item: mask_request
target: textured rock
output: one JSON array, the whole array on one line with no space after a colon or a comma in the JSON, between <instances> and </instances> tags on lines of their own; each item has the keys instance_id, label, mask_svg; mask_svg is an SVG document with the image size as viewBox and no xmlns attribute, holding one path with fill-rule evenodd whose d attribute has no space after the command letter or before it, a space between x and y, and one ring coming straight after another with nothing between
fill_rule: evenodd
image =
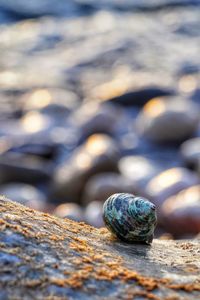
<instances>
[{"instance_id":1,"label":"textured rock","mask_svg":"<svg viewBox=\"0 0 200 300\"><path fill-rule=\"evenodd\" d=\"M113 240L106 229L96 229L90 226L65 219L61 219L42 213L36 212L6 199L0 199L0 256L1 268L0 279L1 299L99 299L181 299L197 300L200 296L199 265L200 257L199 240L175 241L154 240L151 246L136 244L131 245Z\"/></svg>"}]
</instances>

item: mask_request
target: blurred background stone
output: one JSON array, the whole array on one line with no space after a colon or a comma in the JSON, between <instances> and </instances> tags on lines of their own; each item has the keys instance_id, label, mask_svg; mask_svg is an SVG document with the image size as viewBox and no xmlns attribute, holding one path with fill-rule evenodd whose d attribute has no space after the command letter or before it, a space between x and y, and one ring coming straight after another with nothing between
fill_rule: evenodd
<instances>
[{"instance_id":1,"label":"blurred background stone","mask_svg":"<svg viewBox=\"0 0 200 300\"><path fill-rule=\"evenodd\" d=\"M75 203L66 203L58 206L56 208L53 212L54 215L61 218L67 218L76 221L84 221L83 211L79 205Z\"/></svg>"},{"instance_id":2,"label":"blurred background stone","mask_svg":"<svg viewBox=\"0 0 200 300\"><path fill-rule=\"evenodd\" d=\"M89 224L95 227L103 227L104 225L103 219L102 216L103 203L100 201L92 201L86 206L85 211L85 221Z\"/></svg>"},{"instance_id":3,"label":"blurred background stone","mask_svg":"<svg viewBox=\"0 0 200 300\"><path fill-rule=\"evenodd\" d=\"M0 160L0 171L2 175L3 181L4 182L16 181L21 182L33 183L37 182L48 181L51 177L51 175L53 171L53 167L52 163L46 161L38 157L32 155L28 155L12 152L14 153L7 153L3 155L1 155Z\"/></svg>"},{"instance_id":4,"label":"blurred background stone","mask_svg":"<svg viewBox=\"0 0 200 300\"><path fill-rule=\"evenodd\" d=\"M87 0L60 1L50 0L39 1L11 0L0 0L0 184L29 184L43 193L47 200L43 211L52 213L60 203L64 203L72 216L76 217L76 211L83 210L92 203L96 203L89 210L92 220L87 212L89 222L99 227L102 221L100 216L102 202L113 192L129 192L149 198L158 205L159 218L161 218L160 205L170 197L175 196L184 189L199 183L200 173L200 162L198 158L198 139L200 135L200 122L199 89L200 75L199 52L199 0L158 0L150 1L126 0L122 1L114 0L101 1ZM159 225L156 233L158 237L170 233ZM97 220L95 224L95 213Z\"/></svg>"},{"instance_id":5,"label":"blurred background stone","mask_svg":"<svg viewBox=\"0 0 200 300\"><path fill-rule=\"evenodd\" d=\"M110 196L115 193L130 193L134 194L135 191L133 187L132 182L128 180L128 179L121 175L116 173L101 173L91 177L87 182L83 193L83 203L86 203L94 201L99 201L103 203Z\"/></svg>"},{"instance_id":6,"label":"blurred background stone","mask_svg":"<svg viewBox=\"0 0 200 300\"><path fill-rule=\"evenodd\" d=\"M118 170L117 166L119 157L119 150L114 140L106 135L100 134L96 134L89 137L86 142L75 151L70 158L58 167L55 173L52 191L52 197L57 201L67 201L71 202L72 200L76 202L80 202L82 192L87 181L90 177L98 173L105 172L110 172Z\"/></svg>"},{"instance_id":7,"label":"blurred background stone","mask_svg":"<svg viewBox=\"0 0 200 300\"><path fill-rule=\"evenodd\" d=\"M0 194L8 198L10 197L12 200L24 205L30 208L41 211L44 211L46 206L47 202L46 196L36 188L34 186L26 184L13 182L8 184L0 185Z\"/></svg>"},{"instance_id":8,"label":"blurred background stone","mask_svg":"<svg viewBox=\"0 0 200 300\"><path fill-rule=\"evenodd\" d=\"M69 115L71 111L78 107L79 99L77 95L71 91L63 89L55 88L50 88L46 89L36 89L23 95L20 100L21 105L24 112L34 111L38 111L45 115L49 116L55 119L55 121L59 122L64 119Z\"/></svg>"},{"instance_id":9,"label":"blurred background stone","mask_svg":"<svg viewBox=\"0 0 200 300\"><path fill-rule=\"evenodd\" d=\"M164 171L154 177L150 180L146 186L145 191L146 196L155 204L159 212L160 212L160 208L163 203L171 196L175 195L182 190L190 187L199 183L199 179L197 175L193 172L185 168L173 168Z\"/></svg>"},{"instance_id":10,"label":"blurred background stone","mask_svg":"<svg viewBox=\"0 0 200 300\"><path fill-rule=\"evenodd\" d=\"M97 133L102 133L107 134L113 136L117 129L118 124L123 121L123 114L121 110L115 106L111 104L101 104L96 102L86 103L84 104L71 115L71 124L80 128L82 139L83 141L91 135Z\"/></svg>"},{"instance_id":11,"label":"blurred background stone","mask_svg":"<svg viewBox=\"0 0 200 300\"><path fill-rule=\"evenodd\" d=\"M168 90L157 87L147 87L140 90L131 91L118 96L112 98L107 100L109 102L122 105L123 106L137 106L141 107L147 102L151 99L160 96L168 96L174 93L173 92L173 91Z\"/></svg>"},{"instance_id":12,"label":"blurred background stone","mask_svg":"<svg viewBox=\"0 0 200 300\"><path fill-rule=\"evenodd\" d=\"M198 109L195 105L190 102L183 99L171 98L168 99L160 98L150 100L146 105L145 105L136 122L136 125L140 134L151 140L155 142L161 143L176 142L181 142L192 136L197 128L199 118L199 114Z\"/></svg>"},{"instance_id":13,"label":"blurred background stone","mask_svg":"<svg viewBox=\"0 0 200 300\"><path fill-rule=\"evenodd\" d=\"M199 164L200 160L200 137L195 137L197 138L190 139L186 141L181 145L180 149L180 153L184 161L185 165L192 169L196 171L198 171Z\"/></svg>"},{"instance_id":14,"label":"blurred background stone","mask_svg":"<svg viewBox=\"0 0 200 300\"><path fill-rule=\"evenodd\" d=\"M162 211L162 223L169 232L173 234L176 238L179 237L185 238L192 234L193 236L200 232L200 185L197 185L183 190L177 194L167 199L163 204L161 209Z\"/></svg>"},{"instance_id":15,"label":"blurred background stone","mask_svg":"<svg viewBox=\"0 0 200 300\"><path fill-rule=\"evenodd\" d=\"M122 175L131 183L133 190L137 193L143 195L145 195L144 191L147 184L151 179L161 171L160 167L156 162L142 156L136 155L134 156L128 156L122 157L119 161L119 169Z\"/></svg>"}]
</instances>

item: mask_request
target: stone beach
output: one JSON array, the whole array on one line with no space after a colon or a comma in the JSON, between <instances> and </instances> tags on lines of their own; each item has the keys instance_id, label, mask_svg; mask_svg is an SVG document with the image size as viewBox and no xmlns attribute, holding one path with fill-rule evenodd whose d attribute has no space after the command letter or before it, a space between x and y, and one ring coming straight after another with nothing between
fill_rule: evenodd
<instances>
[{"instance_id":1,"label":"stone beach","mask_svg":"<svg viewBox=\"0 0 200 300\"><path fill-rule=\"evenodd\" d=\"M102 203L113 193L126 192L147 197L158 207L159 224L162 224L162 207L169 198L178 196L184 190L200 184L199 140L200 136L200 104L199 100L200 64L199 55L200 1L157 0L153 1L102 1L98 3L92 0L60 2L52 0L38 1L12 0L6 1L0 0L0 27L1 32L0 51L0 193L33 208L63 216L68 216L95 226L103 226L101 211ZM165 232L177 238L187 236L187 232L174 233L171 227L165 222ZM183 202L184 216L192 213ZM158 227L157 238L164 228ZM174 226L177 218L173 218Z\"/></svg>"},{"instance_id":2,"label":"stone beach","mask_svg":"<svg viewBox=\"0 0 200 300\"><path fill-rule=\"evenodd\" d=\"M0 300L34 299L59 300L88 299L191 300L200 298L199 238L200 234L200 55L200 0L81 0L29 0L0 0L0 196ZM114 193L128 193L147 198L156 206L158 221L152 246L123 243L112 238L104 225L102 214L103 202Z\"/></svg>"}]
</instances>

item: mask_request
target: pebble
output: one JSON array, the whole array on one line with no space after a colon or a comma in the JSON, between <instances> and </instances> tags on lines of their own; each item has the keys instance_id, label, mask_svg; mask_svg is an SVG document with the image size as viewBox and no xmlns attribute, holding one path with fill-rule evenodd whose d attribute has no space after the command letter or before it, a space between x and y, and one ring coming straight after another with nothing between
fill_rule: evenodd
<instances>
[{"instance_id":1,"label":"pebble","mask_svg":"<svg viewBox=\"0 0 200 300\"><path fill-rule=\"evenodd\" d=\"M196 171L198 171L198 169L200 161L200 137L196 137L188 140L183 143L180 148L180 153L186 165Z\"/></svg>"},{"instance_id":2,"label":"pebble","mask_svg":"<svg viewBox=\"0 0 200 300\"><path fill-rule=\"evenodd\" d=\"M45 191L52 187L56 190L63 189L62 196L55 195L55 202L64 201L82 201L86 187L96 174L104 172L117 172L119 167L121 174L116 174L116 179L121 176L132 183L132 187L139 195L145 192L146 185L164 169L182 165L189 166L178 148L174 151L168 142L182 143L187 139L200 135L200 122L197 130L193 116L199 113L199 108L194 111L192 102L199 104L199 52L198 41L199 13L195 4L200 1L180 0L131 1L103 0L98 2L93 0L73 1L59 0L30 1L24 0L1 0L0 23L5 22L5 26L1 26L0 87L0 139L9 137L8 141L0 142L0 182L20 180L39 184L48 178L53 180L49 186L45 186ZM98 132L106 133L116 139L115 147L120 149L120 155L138 155L134 160L123 158L127 163L117 164L119 156L114 154L115 163L103 155L91 155L80 147L86 144L85 140L92 134ZM192 99L187 106L183 100L178 108L183 112L179 115L169 102L178 102L177 98L165 97L171 89L177 91L180 95ZM146 114L141 123L142 130L134 126L139 109L141 109L137 120ZM82 14L92 12L92 8L100 10L83 18ZM53 18L61 14L71 18ZM170 115L175 116L175 125L171 122ZM199 167L195 171L200 175L200 163L196 162ZM54 177L54 161L58 169ZM139 160L143 154L142 160L148 160L147 165ZM164 122L170 119L169 129ZM29 139L20 144L25 135ZM87 156L91 157L91 167L86 167L90 162ZM50 136L50 143L46 142L46 136ZM35 20L26 19L46 16ZM104 165L101 170L100 164L103 159ZM137 114L129 113L134 108ZM162 103L166 105L162 114ZM102 102L95 104L96 98ZM152 108L148 108L156 101ZM122 9L125 13L119 13ZM145 109L141 108L145 104Z\"/></svg>"},{"instance_id":3,"label":"pebble","mask_svg":"<svg viewBox=\"0 0 200 300\"><path fill-rule=\"evenodd\" d=\"M162 223L165 228L177 238L191 234L195 235L199 233L200 231L200 185L197 185L183 190L177 194L167 199L162 206L161 210L162 212Z\"/></svg>"},{"instance_id":4,"label":"pebble","mask_svg":"<svg viewBox=\"0 0 200 300\"><path fill-rule=\"evenodd\" d=\"M15 152L23 154L26 154L38 157L45 159L51 159L53 160L56 155L57 149L56 144L50 143L40 140L39 136L37 142L29 141L25 141L20 144L20 142L18 145L13 143L12 147L10 147L9 152Z\"/></svg>"},{"instance_id":5,"label":"pebble","mask_svg":"<svg viewBox=\"0 0 200 300\"><path fill-rule=\"evenodd\" d=\"M118 193L132 193L136 192L134 191L132 183L128 179L121 175L116 173L101 173L91 177L86 184L84 189L83 196L83 203L86 204L90 202L95 201L105 202L106 199L113 194Z\"/></svg>"},{"instance_id":6,"label":"pebble","mask_svg":"<svg viewBox=\"0 0 200 300\"><path fill-rule=\"evenodd\" d=\"M24 112L37 111L43 114L52 118L56 121L60 121L63 120L69 116L70 112L77 108L79 104L79 100L76 94L70 91L62 89L56 88L49 88L47 89L36 89L29 92L23 95L20 102Z\"/></svg>"},{"instance_id":7,"label":"pebble","mask_svg":"<svg viewBox=\"0 0 200 300\"><path fill-rule=\"evenodd\" d=\"M72 114L70 118L72 126L77 126L81 130L82 140L87 138L91 135L97 133L102 133L110 135L114 135L118 126L119 126L121 119L122 121L123 115L122 110L114 105L110 104L103 104L96 102L87 102L84 104Z\"/></svg>"},{"instance_id":8,"label":"pebble","mask_svg":"<svg viewBox=\"0 0 200 300\"><path fill-rule=\"evenodd\" d=\"M191 102L181 99L174 97L175 98L170 97L169 100L166 96L166 98L156 98L149 101L143 108L136 121L136 127L140 135L146 137L147 139L156 143L178 143L182 142L191 137L195 132L197 128L198 124L199 114L198 107Z\"/></svg>"},{"instance_id":9,"label":"pebble","mask_svg":"<svg viewBox=\"0 0 200 300\"><path fill-rule=\"evenodd\" d=\"M25 133L30 134L40 134L40 133L48 131L52 126L53 124L52 120L49 116L45 116L39 112L32 110L34 111L30 111L23 115L23 116L20 120L20 124Z\"/></svg>"},{"instance_id":10,"label":"pebble","mask_svg":"<svg viewBox=\"0 0 200 300\"><path fill-rule=\"evenodd\" d=\"M117 167L119 156L119 150L114 140L110 137L106 135L100 134L96 134L89 137L84 144L77 148L69 158L60 165L57 169L55 173L54 180L51 193L53 199L57 201L72 202L70 201L79 202L85 185L89 178L98 173L105 172L113 172L117 171Z\"/></svg>"},{"instance_id":11,"label":"pebble","mask_svg":"<svg viewBox=\"0 0 200 300\"><path fill-rule=\"evenodd\" d=\"M103 217L102 219L103 203L100 201L92 201L86 206L85 213L85 222L95 227L99 228L104 226Z\"/></svg>"},{"instance_id":12,"label":"pebble","mask_svg":"<svg viewBox=\"0 0 200 300\"><path fill-rule=\"evenodd\" d=\"M119 165L118 163L120 173L131 182L133 189L139 194L143 195L144 191L144 189L149 181L162 170L160 168L156 163L156 162L143 156L137 155L130 155L132 156L128 156L122 157L119 161Z\"/></svg>"},{"instance_id":13,"label":"pebble","mask_svg":"<svg viewBox=\"0 0 200 300\"><path fill-rule=\"evenodd\" d=\"M20 203L32 209L36 209L37 210L42 211L45 209L46 203L46 199L45 195L32 185L14 182L8 184L0 185L0 194L5 196L7 198Z\"/></svg>"},{"instance_id":14,"label":"pebble","mask_svg":"<svg viewBox=\"0 0 200 300\"><path fill-rule=\"evenodd\" d=\"M83 211L79 204L73 203L65 203L57 206L55 210L53 212L54 215L61 218L67 218L72 220L77 221L79 222L84 220L83 213Z\"/></svg>"},{"instance_id":15,"label":"pebble","mask_svg":"<svg viewBox=\"0 0 200 300\"><path fill-rule=\"evenodd\" d=\"M30 183L42 182L50 180L53 172L54 167L52 163L45 160L36 156L17 153L11 152L7 152L0 156L0 164L1 182L5 182L14 181Z\"/></svg>"},{"instance_id":16,"label":"pebble","mask_svg":"<svg viewBox=\"0 0 200 300\"><path fill-rule=\"evenodd\" d=\"M140 89L133 91L128 92L118 96L112 98L107 100L108 101L112 103L118 104L126 107L133 106L137 106L141 107L147 102L151 99L160 96L168 96L174 93L171 90L162 88L150 86L151 87L145 87L142 89Z\"/></svg>"},{"instance_id":17,"label":"pebble","mask_svg":"<svg viewBox=\"0 0 200 300\"><path fill-rule=\"evenodd\" d=\"M145 192L147 198L149 198L156 206L158 210L158 212L160 212L160 208L163 203L171 196L175 195L182 190L190 187L199 183L199 179L195 173L185 168L178 167L180 168L174 168L168 169L162 172L150 180L147 185L144 192Z\"/></svg>"}]
</instances>

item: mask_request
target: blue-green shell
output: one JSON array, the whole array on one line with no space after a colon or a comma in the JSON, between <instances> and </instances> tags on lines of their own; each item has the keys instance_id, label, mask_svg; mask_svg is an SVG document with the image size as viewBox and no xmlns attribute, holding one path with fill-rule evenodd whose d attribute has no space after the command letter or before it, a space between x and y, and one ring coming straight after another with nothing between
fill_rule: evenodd
<instances>
[{"instance_id":1,"label":"blue-green shell","mask_svg":"<svg viewBox=\"0 0 200 300\"><path fill-rule=\"evenodd\" d=\"M103 217L106 227L116 236L120 239L127 242L140 242L151 243L153 239L153 236L157 221L155 206L153 203L144 198L135 196L131 194L121 193L110 196L105 202L103 208Z\"/></svg>"}]
</instances>

